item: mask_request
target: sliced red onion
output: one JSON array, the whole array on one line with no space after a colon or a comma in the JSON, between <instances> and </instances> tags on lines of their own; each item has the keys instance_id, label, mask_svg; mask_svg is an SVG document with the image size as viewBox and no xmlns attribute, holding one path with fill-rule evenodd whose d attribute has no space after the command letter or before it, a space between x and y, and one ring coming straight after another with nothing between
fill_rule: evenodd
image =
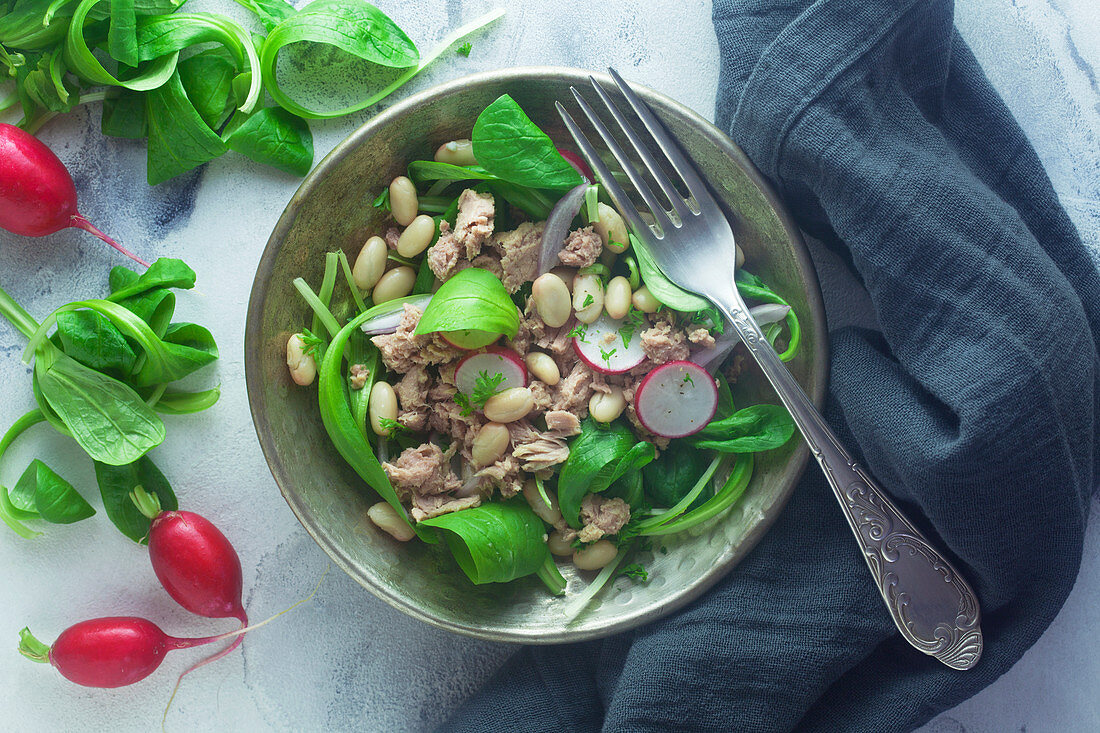
<instances>
[{"instance_id":1,"label":"sliced red onion","mask_svg":"<svg viewBox=\"0 0 1100 733\"><path fill-rule=\"evenodd\" d=\"M538 262L538 276L546 273L558 263L558 255L563 248L573 220L577 216L584 201L586 190L589 184L582 183L567 192L556 204L547 218L543 231Z\"/></svg>"},{"instance_id":2,"label":"sliced red onion","mask_svg":"<svg viewBox=\"0 0 1100 733\"><path fill-rule=\"evenodd\" d=\"M360 327L364 334L371 336L394 333L400 324L404 314L404 305L409 304L422 311L425 309L432 296L430 293L392 301L394 309L384 311L363 323Z\"/></svg>"},{"instance_id":3,"label":"sliced red onion","mask_svg":"<svg viewBox=\"0 0 1100 733\"><path fill-rule=\"evenodd\" d=\"M725 331L716 340L715 347L696 350L689 359L696 364L704 368L713 375L726 357L741 340L735 330L727 325ZM764 304L750 308L750 314L757 323L762 326L782 321L790 311L790 306L779 304Z\"/></svg>"},{"instance_id":4,"label":"sliced red onion","mask_svg":"<svg viewBox=\"0 0 1100 733\"><path fill-rule=\"evenodd\" d=\"M594 179L594 175L587 163L577 154L571 151L559 148L558 151L567 162L590 184Z\"/></svg>"}]
</instances>

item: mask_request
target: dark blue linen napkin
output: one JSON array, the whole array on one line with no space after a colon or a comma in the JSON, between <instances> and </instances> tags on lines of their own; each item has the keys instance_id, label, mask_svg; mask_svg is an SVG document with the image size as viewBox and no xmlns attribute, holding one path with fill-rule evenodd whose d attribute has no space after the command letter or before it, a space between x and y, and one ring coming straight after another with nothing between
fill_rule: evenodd
<instances>
[{"instance_id":1,"label":"dark blue linen napkin","mask_svg":"<svg viewBox=\"0 0 1100 733\"><path fill-rule=\"evenodd\" d=\"M710 593L678 614L630 633L596 642L522 650L443 727L447 730L608 731L906 731L972 695L1000 676L1034 643L1059 610L1077 575L1090 496L1097 483L1097 416L1100 412L1100 279L1030 145L953 27L952 4L944 0L715 0L713 13L722 60L716 119L779 189L805 230L843 254L869 292L881 331L841 329L831 333L832 363L828 419L913 520L954 557L982 601L985 653L975 670L956 672L910 648L895 631L829 489L811 466L781 517L753 552Z\"/></svg>"}]
</instances>

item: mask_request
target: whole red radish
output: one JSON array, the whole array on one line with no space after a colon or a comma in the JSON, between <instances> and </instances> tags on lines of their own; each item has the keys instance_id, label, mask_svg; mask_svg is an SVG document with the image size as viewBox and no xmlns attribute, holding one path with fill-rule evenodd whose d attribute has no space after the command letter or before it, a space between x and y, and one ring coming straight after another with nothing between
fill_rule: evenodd
<instances>
[{"instance_id":1,"label":"whole red radish","mask_svg":"<svg viewBox=\"0 0 1100 733\"><path fill-rule=\"evenodd\" d=\"M32 135L13 125L0 123L0 227L17 234L34 237L45 236L70 227L84 229L145 267L150 266L103 233L78 212L75 185L65 166L47 146Z\"/></svg>"},{"instance_id":2,"label":"whole red radish","mask_svg":"<svg viewBox=\"0 0 1100 733\"><path fill-rule=\"evenodd\" d=\"M25 627L20 633L19 652L35 662L48 662L70 681L85 686L103 688L114 688L133 684L147 677L159 667L168 651L189 648L218 641L222 636L195 638L178 638L167 635L158 626L147 620L135 617L106 617L77 623L61 633L51 648L39 641Z\"/></svg>"},{"instance_id":3,"label":"whole red radish","mask_svg":"<svg viewBox=\"0 0 1100 733\"><path fill-rule=\"evenodd\" d=\"M161 511L158 500L139 486L132 493L132 499L141 512L152 519L148 539L149 555L155 574L171 597L192 613L211 618L238 618L247 627L247 615L242 603L242 569L239 557L229 540L210 522L201 516L190 511Z\"/></svg>"}]
</instances>

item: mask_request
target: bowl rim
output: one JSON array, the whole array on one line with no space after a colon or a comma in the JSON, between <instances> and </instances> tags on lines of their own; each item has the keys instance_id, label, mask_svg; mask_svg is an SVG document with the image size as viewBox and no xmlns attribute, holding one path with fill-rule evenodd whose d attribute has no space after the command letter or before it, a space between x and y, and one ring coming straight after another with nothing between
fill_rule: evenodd
<instances>
[{"instance_id":1,"label":"bowl rim","mask_svg":"<svg viewBox=\"0 0 1100 733\"><path fill-rule=\"evenodd\" d=\"M291 479L277 452L265 411L260 409L261 380L257 363L261 352L262 310L280 244L296 220L301 204L325 176L377 130L427 101L475 86L529 81L533 78L550 78L579 86L588 83L590 75L604 85L615 84L609 75L573 67L545 66L522 66L469 74L439 84L412 95L370 118L333 148L309 174L292 196L268 239L257 266L247 309L244 345L245 380L250 412L263 455L285 501L314 542L345 572L375 596L396 609L437 628L483 640L537 644L570 643L605 637L656 621L696 600L725 576L751 551L779 516L801 478L810 454L804 441L793 452L787 470L792 478L767 513L745 536L734 553L709 568L694 584L672 599L600 627L532 634L519 630L486 629L433 616L359 572L351 560L291 490ZM794 257L809 286L806 294L815 333L822 334L819 347L812 356L809 382L805 387L819 410L823 406L828 378L828 343L824 307L816 270L797 224L772 186L741 149L715 125L690 108L649 87L631 82L632 89L648 103L664 113L683 118L746 172L777 215L792 247Z\"/></svg>"}]
</instances>

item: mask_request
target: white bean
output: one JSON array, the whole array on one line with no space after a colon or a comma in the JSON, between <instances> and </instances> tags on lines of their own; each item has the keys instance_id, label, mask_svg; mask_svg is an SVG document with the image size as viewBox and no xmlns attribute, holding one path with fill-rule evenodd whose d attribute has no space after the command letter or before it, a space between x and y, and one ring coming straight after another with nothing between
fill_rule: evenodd
<instances>
[{"instance_id":1,"label":"white bean","mask_svg":"<svg viewBox=\"0 0 1100 733\"><path fill-rule=\"evenodd\" d=\"M477 161L473 151L472 141L468 139L461 139L448 142L440 146L436 151L433 159L438 162L454 165L464 166L475 165Z\"/></svg>"},{"instance_id":2,"label":"white bean","mask_svg":"<svg viewBox=\"0 0 1100 733\"><path fill-rule=\"evenodd\" d=\"M551 268L550 273L557 275L566 285L568 290L571 292L574 280L577 274L577 269L563 266Z\"/></svg>"},{"instance_id":3,"label":"white bean","mask_svg":"<svg viewBox=\"0 0 1100 733\"><path fill-rule=\"evenodd\" d=\"M741 269L745 262L745 253L739 245L735 244L735 265L736 269Z\"/></svg>"},{"instance_id":4,"label":"white bean","mask_svg":"<svg viewBox=\"0 0 1100 733\"><path fill-rule=\"evenodd\" d=\"M392 421L397 419L398 411L398 405L395 391L389 383L379 380L373 384L368 400L368 411L370 426L375 434L381 436L389 436L391 428L382 426L382 420Z\"/></svg>"},{"instance_id":5,"label":"white bean","mask_svg":"<svg viewBox=\"0 0 1100 733\"><path fill-rule=\"evenodd\" d=\"M415 217L401 234L397 244L397 251L399 255L408 258L415 257L425 250L431 243L436 231L436 224L433 218L424 213Z\"/></svg>"},{"instance_id":6,"label":"white bean","mask_svg":"<svg viewBox=\"0 0 1100 733\"><path fill-rule=\"evenodd\" d=\"M389 198L391 211L396 222L403 226L408 226L418 214L418 197L415 186L407 176L397 176L391 183L389 187Z\"/></svg>"},{"instance_id":7,"label":"white bean","mask_svg":"<svg viewBox=\"0 0 1100 733\"><path fill-rule=\"evenodd\" d=\"M583 274L577 276L574 281L573 300L573 306L578 320L583 323L592 323L598 319L603 310L604 300L604 292L598 276L593 274Z\"/></svg>"},{"instance_id":8,"label":"white bean","mask_svg":"<svg viewBox=\"0 0 1100 733\"><path fill-rule=\"evenodd\" d=\"M547 497L550 501L550 506L546 504L538 490L536 483L533 479L528 479L523 486L523 494L535 514L548 524L553 525L563 519L554 492L547 492Z\"/></svg>"},{"instance_id":9,"label":"white bean","mask_svg":"<svg viewBox=\"0 0 1100 733\"><path fill-rule=\"evenodd\" d=\"M624 397L622 388L618 386L611 386L611 393L593 392L589 402L589 413L595 422L609 423L618 418L626 407L626 401Z\"/></svg>"},{"instance_id":10,"label":"white bean","mask_svg":"<svg viewBox=\"0 0 1100 733\"><path fill-rule=\"evenodd\" d=\"M478 468L490 465L502 457L510 442L510 436L507 426L497 422L489 422L480 429L472 441L471 454L472 464Z\"/></svg>"},{"instance_id":11,"label":"white bean","mask_svg":"<svg viewBox=\"0 0 1100 733\"><path fill-rule=\"evenodd\" d=\"M364 244L355 261L353 268L353 278L356 286L362 290L367 291L374 287L385 271L388 255L388 249L384 240L378 236L371 236Z\"/></svg>"},{"instance_id":12,"label":"white bean","mask_svg":"<svg viewBox=\"0 0 1100 733\"><path fill-rule=\"evenodd\" d=\"M527 355L525 359L528 370L538 379L549 386L555 386L560 380L560 371L558 366L552 357L545 353L536 351L532 351Z\"/></svg>"},{"instance_id":13,"label":"white bean","mask_svg":"<svg viewBox=\"0 0 1100 733\"><path fill-rule=\"evenodd\" d=\"M630 308L632 294L630 284L626 277L616 276L610 280L607 286L604 301L605 310L610 318L617 319L625 318Z\"/></svg>"},{"instance_id":14,"label":"white bean","mask_svg":"<svg viewBox=\"0 0 1100 733\"><path fill-rule=\"evenodd\" d=\"M579 570L596 570L604 567L616 557L618 551L614 544L604 538L582 549L575 551L572 557L573 563Z\"/></svg>"},{"instance_id":15,"label":"white bean","mask_svg":"<svg viewBox=\"0 0 1100 733\"><path fill-rule=\"evenodd\" d=\"M407 295L411 292L416 280L416 272L409 266L399 266L385 273L376 284L372 293L373 304L377 305Z\"/></svg>"},{"instance_id":16,"label":"white bean","mask_svg":"<svg viewBox=\"0 0 1100 733\"><path fill-rule=\"evenodd\" d=\"M549 533L547 543L549 549L552 554L556 556L572 556L574 549L570 542L566 541L560 531L556 530Z\"/></svg>"},{"instance_id":17,"label":"white bean","mask_svg":"<svg viewBox=\"0 0 1100 733\"><path fill-rule=\"evenodd\" d=\"M600 201L597 206L599 221L593 224L593 229L600 237L605 247L616 253L621 253L627 248L629 241L627 227L621 215L613 208Z\"/></svg>"},{"instance_id":18,"label":"white bean","mask_svg":"<svg viewBox=\"0 0 1100 733\"><path fill-rule=\"evenodd\" d=\"M635 308L645 313L655 313L659 308L661 304L652 294L646 285L642 285L638 290L634 291L631 299Z\"/></svg>"},{"instance_id":19,"label":"white bean","mask_svg":"<svg viewBox=\"0 0 1100 733\"><path fill-rule=\"evenodd\" d=\"M416 534L410 525L403 519L391 505L384 501L372 505L368 510L367 515L374 524L397 540L403 542L410 541Z\"/></svg>"},{"instance_id":20,"label":"white bean","mask_svg":"<svg viewBox=\"0 0 1100 733\"><path fill-rule=\"evenodd\" d=\"M553 329L563 326L568 320L571 314L570 295L569 290L564 281L552 272L548 272L538 277L532 284L532 296L537 311L544 322Z\"/></svg>"},{"instance_id":21,"label":"white bean","mask_svg":"<svg viewBox=\"0 0 1100 733\"><path fill-rule=\"evenodd\" d=\"M483 412L486 418L494 422L508 423L524 418L534 407L534 397L530 389L523 387L517 387L504 390L490 397L484 405Z\"/></svg>"},{"instance_id":22,"label":"white bean","mask_svg":"<svg viewBox=\"0 0 1100 733\"><path fill-rule=\"evenodd\" d=\"M287 358L287 364L292 380L300 386L308 386L314 381L317 371L316 361L312 354L305 353L305 344L302 334L296 333L289 338L286 346Z\"/></svg>"}]
</instances>

